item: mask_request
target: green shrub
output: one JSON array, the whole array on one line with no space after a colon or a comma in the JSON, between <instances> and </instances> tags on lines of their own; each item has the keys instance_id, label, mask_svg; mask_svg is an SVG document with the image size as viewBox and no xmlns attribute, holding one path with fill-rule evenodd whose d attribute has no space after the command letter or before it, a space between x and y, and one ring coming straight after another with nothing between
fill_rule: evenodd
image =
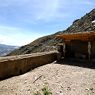
<instances>
[{"instance_id":1,"label":"green shrub","mask_svg":"<svg viewBox=\"0 0 95 95\"><path fill-rule=\"evenodd\" d=\"M47 86L42 89L43 95L52 95L52 94L48 88Z\"/></svg>"},{"instance_id":2,"label":"green shrub","mask_svg":"<svg viewBox=\"0 0 95 95\"><path fill-rule=\"evenodd\" d=\"M40 91L38 91L32 95L52 95L51 91L48 88L46 85L44 88L41 89L41 92ZM41 92L43 92L41 93Z\"/></svg>"}]
</instances>

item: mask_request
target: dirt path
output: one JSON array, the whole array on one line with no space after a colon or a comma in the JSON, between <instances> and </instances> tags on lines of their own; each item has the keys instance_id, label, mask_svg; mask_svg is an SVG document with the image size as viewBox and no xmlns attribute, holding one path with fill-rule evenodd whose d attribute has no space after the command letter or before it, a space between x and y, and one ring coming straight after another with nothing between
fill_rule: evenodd
<instances>
[{"instance_id":1,"label":"dirt path","mask_svg":"<svg viewBox=\"0 0 95 95\"><path fill-rule=\"evenodd\" d=\"M39 67L25 74L18 76L13 77L2 81L0 81L0 95L33 95L33 92L35 92L43 88L45 84L49 86L49 88L53 94L54 95L95 95L95 69L91 69L85 68L74 66L66 65L56 64L52 63L44 66Z\"/></svg>"}]
</instances>

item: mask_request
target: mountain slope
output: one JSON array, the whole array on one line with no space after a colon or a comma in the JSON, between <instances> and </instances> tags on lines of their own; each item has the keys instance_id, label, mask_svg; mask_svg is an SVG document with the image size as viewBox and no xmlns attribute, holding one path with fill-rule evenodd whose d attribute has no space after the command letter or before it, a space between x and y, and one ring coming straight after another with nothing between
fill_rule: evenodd
<instances>
[{"instance_id":1,"label":"mountain slope","mask_svg":"<svg viewBox=\"0 0 95 95\"><path fill-rule=\"evenodd\" d=\"M47 51L56 50L56 46L55 48L56 44L57 44L62 41L60 40L55 38L55 35L57 34L52 34L54 35L51 35L39 38L31 43L21 47L20 48L13 51L8 55L15 55L26 54L38 52L42 52Z\"/></svg>"},{"instance_id":2,"label":"mountain slope","mask_svg":"<svg viewBox=\"0 0 95 95\"><path fill-rule=\"evenodd\" d=\"M72 25L68 28L67 28L66 32L69 33L73 32L77 32L90 31L95 31L95 27L92 23L94 20L95 22L95 9L92 10L92 11L88 13L84 16L79 19L75 20Z\"/></svg>"},{"instance_id":3,"label":"mountain slope","mask_svg":"<svg viewBox=\"0 0 95 95\"><path fill-rule=\"evenodd\" d=\"M0 56L3 56L9 53L13 50L17 48L16 46L12 46L8 45L0 44Z\"/></svg>"},{"instance_id":4,"label":"mountain slope","mask_svg":"<svg viewBox=\"0 0 95 95\"><path fill-rule=\"evenodd\" d=\"M20 48L16 50L15 50L8 55L13 55L26 54L36 52L41 52L45 51L56 50L56 46L60 41L60 43L63 41L56 38L55 37L56 35L64 33L71 33L78 32L91 31L95 31L95 28L93 24L92 23L95 19L95 9L92 10L92 11L88 13L84 16L79 19L75 20L72 25L68 28L66 30L55 33L55 34L43 37L40 38L27 45L23 46Z\"/></svg>"}]
</instances>

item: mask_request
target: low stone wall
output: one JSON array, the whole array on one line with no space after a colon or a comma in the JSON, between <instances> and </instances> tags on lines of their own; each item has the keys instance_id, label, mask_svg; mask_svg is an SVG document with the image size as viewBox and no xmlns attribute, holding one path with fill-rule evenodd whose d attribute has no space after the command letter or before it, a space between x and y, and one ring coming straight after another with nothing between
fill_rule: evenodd
<instances>
[{"instance_id":1,"label":"low stone wall","mask_svg":"<svg viewBox=\"0 0 95 95\"><path fill-rule=\"evenodd\" d=\"M16 56L2 57L0 59L0 80L11 77L12 76L19 75L24 73L30 70L39 66L47 64L52 62L56 60L57 58L57 52L46 52L42 53L37 53L22 55Z\"/></svg>"}]
</instances>

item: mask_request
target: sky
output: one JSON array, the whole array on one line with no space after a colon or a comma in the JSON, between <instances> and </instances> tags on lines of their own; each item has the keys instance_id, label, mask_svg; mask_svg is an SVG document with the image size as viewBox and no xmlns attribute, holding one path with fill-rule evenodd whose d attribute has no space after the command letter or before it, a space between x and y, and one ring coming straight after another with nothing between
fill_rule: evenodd
<instances>
[{"instance_id":1,"label":"sky","mask_svg":"<svg viewBox=\"0 0 95 95\"><path fill-rule=\"evenodd\" d=\"M64 30L71 25L73 21L80 18L90 11L95 8L95 0L0 0L0 44L3 44L21 46L27 44L38 38L43 36L52 34L62 30Z\"/></svg>"}]
</instances>

